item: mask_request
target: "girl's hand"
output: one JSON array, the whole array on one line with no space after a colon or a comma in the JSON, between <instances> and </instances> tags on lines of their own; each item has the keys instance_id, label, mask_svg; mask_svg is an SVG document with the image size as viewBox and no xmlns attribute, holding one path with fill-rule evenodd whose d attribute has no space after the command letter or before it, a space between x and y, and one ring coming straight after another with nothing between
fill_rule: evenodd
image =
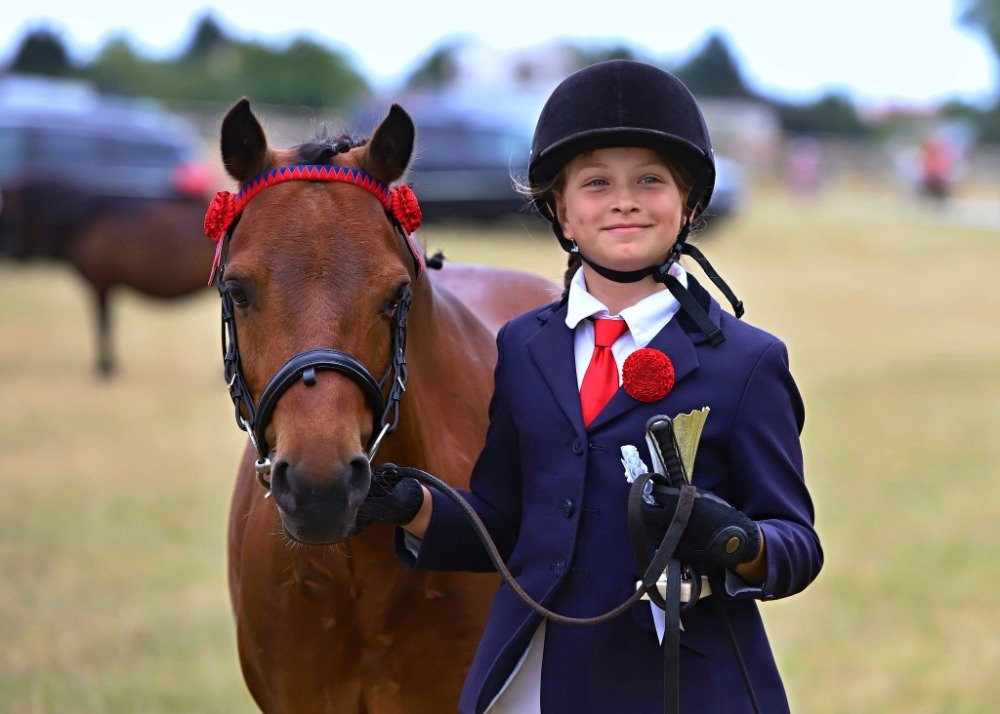
<instances>
[{"instance_id":1,"label":"girl's hand","mask_svg":"<svg viewBox=\"0 0 1000 714\"><path fill-rule=\"evenodd\" d=\"M690 563L712 564L734 569L740 564L753 561L761 549L761 530L754 521L722 499L707 491L696 488L697 494L689 521L681 536L674 555L679 560ZM642 513L647 532L658 545L661 541L674 514L680 493L680 489L664 485L658 479L654 484L652 495L657 505L642 504Z\"/></svg>"},{"instance_id":2,"label":"girl's hand","mask_svg":"<svg viewBox=\"0 0 1000 714\"><path fill-rule=\"evenodd\" d=\"M355 536L374 521L383 521L402 526L411 522L420 511L424 500L424 490L416 479L409 477L402 477L394 464L384 464L372 469L371 485L365 500L359 508L353 533Z\"/></svg>"}]
</instances>

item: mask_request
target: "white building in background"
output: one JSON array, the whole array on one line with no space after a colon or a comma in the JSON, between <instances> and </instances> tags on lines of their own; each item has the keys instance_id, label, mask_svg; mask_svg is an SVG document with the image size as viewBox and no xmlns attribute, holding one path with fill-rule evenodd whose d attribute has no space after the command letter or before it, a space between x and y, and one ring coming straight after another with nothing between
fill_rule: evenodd
<instances>
[{"instance_id":1,"label":"white building in background","mask_svg":"<svg viewBox=\"0 0 1000 714\"><path fill-rule=\"evenodd\" d=\"M776 167L782 153L784 140L780 119L774 109L760 102L740 99L712 99L700 101L712 138L716 152L730 156L750 172L771 171Z\"/></svg>"},{"instance_id":2,"label":"white building in background","mask_svg":"<svg viewBox=\"0 0 1000 714\"><path fill-rule=\"evenodd\" d=\"M445 110L482 117L489 115L493 120L520 128L530 134L543 104L558 82L575 69L575 56L569 47L551 44L513 50L498 50L477 41L469 40L450 47L454 77L445 88L434 90L401 90L393 93L393 100L417 112Z\"/></svg>"}]
</instances>

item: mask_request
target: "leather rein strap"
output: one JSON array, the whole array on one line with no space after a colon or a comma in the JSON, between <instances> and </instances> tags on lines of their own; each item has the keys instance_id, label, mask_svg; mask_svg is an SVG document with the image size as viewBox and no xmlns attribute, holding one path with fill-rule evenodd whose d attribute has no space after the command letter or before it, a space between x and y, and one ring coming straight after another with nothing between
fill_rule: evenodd
<instances>
[{"instance_id":1,"label":"leather rein strap","mask_svg":"<svg viewBox=\"0 0 1000 714\"><path fill-rule=\"evenodd\" d=\"M526 606L549 621L565 625L598 625L616 618L625 613L646 594L659 598L656 581L670 560L689 518L695 497L695 488L688 486L688 496L682 497L666 535L643 576L639 589L627 600L612 610L597 616L580 618L565 616L548 609L536 601L523 589L507 566L479 516L457 490L433 475L418 468L397 466L393 464L383 464L378 467L389 472L395 470L402 477L410 477L438 490L458 507L469 521L492 562L503 580ZM652 474L642 474L632 485L629 498L641 499L643 486ZM645 543L645 537L639 529L640 536Z\"/></svg>"},{"instance_id":2,"label":"leather rein strap","mask_svg":"<svg viewBox=\"0 0 1000 714\"><path fill-rule=\"evenodd\" d=\"M570 617L554 612L533 599L518 582L507 566L479 516L457 490L434 476L418 468L383 464L379 468L389 471L396 470L401 477L411 477L435 489L454 503L467 518L503 581L528 608L545 619L561 625L586 626L602 624L623 615L646 595L665 611L664 654L664 714L679 714L679 663L681 595L681 564L673 555L691 516L697 492L696 488L688 484L682 485L677 507L663 539L650 560L647 554L645 533L641 517L641 505L644 486L654 475L649 473L639 475L631 485L628 498L628 527L638 568L643 574L637 591L623 603L608 612L592 617ZM720 594L716 603L729 631L731 643L741 669L751 704L756 714L760 712L747 670ZM667 591L665 600L659 595L657 581L665 569L667 573ZM693 606L698 597L695 593L687 606Z\"/></svg>"},{"instance_id":3,"label":"leather rein strap","mask_svg":"<svg viewBox=\"0 0 1000 714\"><path fill-rule=\"evenodd\" d=\"M478 515L455 489L427 472L411 467L399 467L389 464L380 468L394 469L404 477L411 477L433 487L456 504L471 523L474 530L504 582L527 607L544 618L558 624L580 626L598 625L619 617L633 607L646 594L665 610L664 658L664 713L677 714L679 708L680 563L672 556L691 515L697 490L688 484L682 487L678 505L663 540L650 561L646 554L645 537L641 522L640 508L644 486L653 474L642 474L633 482L629 494L629 530L635 552L643 554L637 564L643 571L641 585L629 599L608 612L592 617L579 618L566 616L550 610L533 599L523 588L509 570ZM660 597L656 582L665 568L668 575L668 588L666 601Z\"/></svg>"},{"instance_id":4,"label":"leather rein strap","mask_svg":"<svg viewBox=\"0 0 1000 714\"><path fill-rule=\"evenodd\" d=\"M681 595L680 591L681 571L680 561L674 557L674 553L692 512L696 494L696 488L686 483L681 486L677 506L661 544L651 562L647 555L641 510L644 485L653 477L648 473L637 478L630 489L628 501L628 522L629 534L637 567L644 572L642 586L653 602L664 610L664 676L663 683L664 713L675 714L679 711L679 664ZM656 582L665 569L667 576L667 586L666 597L661 597Z\"/></svg>"}]
</instances>

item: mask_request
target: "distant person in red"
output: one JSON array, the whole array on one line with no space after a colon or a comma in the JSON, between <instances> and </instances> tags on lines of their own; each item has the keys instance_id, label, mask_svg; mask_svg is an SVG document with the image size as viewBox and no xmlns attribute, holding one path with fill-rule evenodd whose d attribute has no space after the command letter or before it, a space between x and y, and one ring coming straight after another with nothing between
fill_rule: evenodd
<instances>
[{"instance_id":1,"label":"distant person in red","mask_svg":"<svg viewBox=\"0 0 1000 714\"><path fill-rule=\"evenodd\" d=\"M950 144L944 139L940 137L931 137L924 141L921 148L920 162L920 187L923 194L937 201L943 201L948 197L951 187L954 168L954 153Z\"/></svg>"}]
</instances>

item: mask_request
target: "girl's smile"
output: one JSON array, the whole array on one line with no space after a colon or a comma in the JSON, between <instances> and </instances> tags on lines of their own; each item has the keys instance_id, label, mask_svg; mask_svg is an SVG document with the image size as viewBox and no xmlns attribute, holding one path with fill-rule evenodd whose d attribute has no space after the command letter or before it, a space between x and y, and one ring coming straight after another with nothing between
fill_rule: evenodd
<instances>
[{"instance_id":1,"label":"girl's smile","mask_svg":"<svg viewBox=\"0 0 1000 714\"><path fill-rule=\"evenodd\" d=\"M631 235L642 231L653 226L650 224L621 223L623 224L613 224L605 227L601 230L609 231L617 235Z\"/></svg>"}]
</instances>

